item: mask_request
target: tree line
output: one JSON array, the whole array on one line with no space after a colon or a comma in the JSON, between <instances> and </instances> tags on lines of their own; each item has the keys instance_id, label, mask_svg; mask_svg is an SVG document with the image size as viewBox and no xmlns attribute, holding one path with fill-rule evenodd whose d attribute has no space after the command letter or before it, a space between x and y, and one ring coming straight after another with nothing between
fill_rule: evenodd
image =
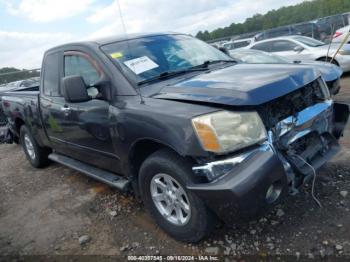
<instances>
[{"instance_id":1,"label":"tree line","mask_svg":"<svg viewBox=\"0 0 350 262\"><path fill-rule=\"evenodd\" d=\"M283 7L276 10L272 10L265 14L266 15L257 14L252 17L248 18L242 23L233 23L226 27L217 29L211 32L205 31L199 31L196 35L197 38L207 41L241 34L261 31L281 26L303 22L304 22L331 15L348 12L350 11L350 0L314 0L310 1L307 1L293 6ZM236 11L232 10L233 14Z\"/></svg>"}]
</instances>

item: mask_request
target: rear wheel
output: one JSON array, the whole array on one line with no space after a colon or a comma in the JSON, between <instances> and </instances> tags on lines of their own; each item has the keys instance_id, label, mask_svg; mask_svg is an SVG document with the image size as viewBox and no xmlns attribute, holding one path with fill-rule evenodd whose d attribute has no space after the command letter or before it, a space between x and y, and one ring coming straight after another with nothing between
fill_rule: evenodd
<instances>
[{"instance_id":1,"label":"rear wheel","mask_svg":"<svg viewBox=\"0 0 350 262\"><path fill-rule=\"evenodd\" d=\"M29 129L24 125L22 125L20 130L20 134L21 144L28 160L32 165L34 167L38 168L46 166L49 163L48 156L50 152L50 149L44 147L40 147L35 140L32 135Z\"/></svg>"},{"instance_id":2,"label":"rear wheel","mask_svg":"<svg viewBox=\"0 0 350 262\"><path fill-rule=\"evenodd\" d=\"M139 181L141 195L145 205L157 223L163 230L176 239L185 242L196 242L208 235L215 225L215 220L213 215L204 204L203 201L194 194L186 189L186 185L193 182L194 178L191 169L186 161L171 151L162 149L156 152L146 159L140 168Z\"/></svg>"}]
</instances>

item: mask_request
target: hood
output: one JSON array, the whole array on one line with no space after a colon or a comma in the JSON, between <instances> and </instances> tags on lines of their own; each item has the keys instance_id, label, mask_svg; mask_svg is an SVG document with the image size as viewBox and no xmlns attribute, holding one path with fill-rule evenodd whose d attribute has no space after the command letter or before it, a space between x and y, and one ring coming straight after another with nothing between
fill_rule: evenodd
<instances>
[{"instance_id":1,"label":"hood","mask_svg":"<svg viewBox=\"0 0 350 262\"><path fill-rule=\"evenodd\" d=\"M300 65L274 65L258 64L254 65L246 64L239 64L225 68L200 74L193 77L170 84L155 93L150 93L146 96L154 98L175 100L194 101L236 106L249 106L258 105L269 101L289 93L304 86L319 77L320 73L311 67Z\"/></svg>"},{"instance_id":2,"label":"hood","mask_svg":"<svg viewBox=\"0 0 350 262\"><path fill-rule=\"evenodd\" d=\"M302 65L312 66L315 69L319 71L326 82L331 81L337 80L338 79L342 76L343 72L341 68L337 66L330 63L323 62L317 61L311 61L309 62L303 62Z\"/></svg>"}]
</instances>

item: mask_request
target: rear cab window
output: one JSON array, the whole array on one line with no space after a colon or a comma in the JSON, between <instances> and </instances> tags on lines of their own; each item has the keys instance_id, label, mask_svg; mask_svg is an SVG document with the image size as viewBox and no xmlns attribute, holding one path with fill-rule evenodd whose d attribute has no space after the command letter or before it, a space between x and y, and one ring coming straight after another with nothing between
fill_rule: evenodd
<instances>
[{"instance_id":1,"label":"rear cab window","mask_svg":"<svg viewBox=\"0 0 350 262\"><path fill-rule=\"evenodd\" d=\"M60 96L59 87L59 82L60 73L59 75L60 69L59 71L60 59L60 52L54 52L56 53L51 53L46 55L43 64L44 71L43 74L43 93L47 96Z\"/></svg>"}]
</instances>

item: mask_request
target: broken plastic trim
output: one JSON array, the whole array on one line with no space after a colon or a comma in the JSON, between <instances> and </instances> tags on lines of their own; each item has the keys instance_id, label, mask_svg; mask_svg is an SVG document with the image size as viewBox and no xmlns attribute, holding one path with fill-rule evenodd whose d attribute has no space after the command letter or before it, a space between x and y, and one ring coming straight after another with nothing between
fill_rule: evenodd
<instances>
[{"instance_id":1,"label":"broken plastic trim","mask_svg":"<svg viewBox=\"0 0 350 262\"><path fill-rule=\"evenodd\" d=\"M210 162L200 166L194 166L192 169L195 175L202 176L207 177L208 181L212 181L221 177L228 173L237 165L241 163L251 155L256 152L259 151L267 151L272 150L271 146L268 142L264 142L262 145L257 148L230 158L223 160Z\"/></svg>"}]
</instances>

